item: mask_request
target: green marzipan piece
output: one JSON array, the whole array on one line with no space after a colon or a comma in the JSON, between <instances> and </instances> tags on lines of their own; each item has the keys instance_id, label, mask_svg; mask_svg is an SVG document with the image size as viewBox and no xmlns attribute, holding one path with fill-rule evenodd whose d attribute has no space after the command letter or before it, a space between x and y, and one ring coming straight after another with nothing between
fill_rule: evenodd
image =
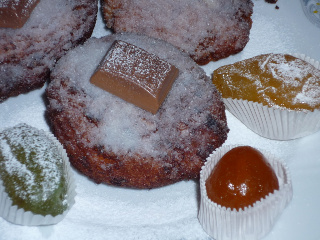
<instances>
[{"instance_id":1,"label":"green marzipan piece","mask_svg":"<svg viewBox=\"0 0 320 240\"><path fill-rule=\"evenodd\" d=\"M5 161L10 161L10 159L6 159L1 150L0 153L0 176L7 193L13 202L13 206L17 204L18 208L22 208L26 211L30 211L35 214L56 216L63 213L67 208L66 199L67 189L65 176L63 175L64 169L62 158L57 154L57 149L54 143L50 143L49 148L46 149L46 153L37 154L40 148L30 149L31 148L26 149L22 146L19 141L26 141L30 141L30 137L32 137L33 144L43 144L43 141L50 141L47 137L40 135L37 129L32 128L32 136L27 136L26 135L30 133L30 127L26 125L19 125L14 129L21 128L20 140L16 141L16 136L14 141L8 137L9 129L0 134L0 151L1 149L1 140L7 143L11 150L11 154L32 173L35 179L35 183L30 186L30 182L27 175L22 176L17 173L15 174L11 174L6 170ZM48 169L43 169L41 165L36 161L39 154L42 158L41 161L54 161L59 171L59 181L57 182L54 190L50 191L49 196L45 199L43 199L44 190L42 186L51 181L54 181L54 176L45 176L44 170L48 171ZM24 197L21 197L21 191L25 191ZM54 159L49 159L49 156L54 156ZM43 154L45 157L43 160L42 156ZM47 153L51 150L51 154ZM51 172L56 170L54 168Z\"/></svg>"}]
</instances>

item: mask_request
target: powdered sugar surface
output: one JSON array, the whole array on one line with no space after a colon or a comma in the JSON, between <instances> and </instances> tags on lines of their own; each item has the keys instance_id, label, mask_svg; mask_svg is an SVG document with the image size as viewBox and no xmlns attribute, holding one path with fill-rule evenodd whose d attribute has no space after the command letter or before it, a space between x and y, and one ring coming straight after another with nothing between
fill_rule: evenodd
<instances>
[{"instance_id":1,"label":"powdered sugar surface","mask_svg":"<svg viewBox=\"0 0 320 240\"><path fill-rule=\"evenodd\" d=\"M52 103L53 108L68 110L69 102L74 101L85 107L85 115L98 120L99 127L90 127L86 125L76 127L78 134L82 136L89 132L88 141L83 140L83 144L89 144L90 147L103 145L109 151L124 154L138 153L143 155L162 156L166 154L166 149L172 149L176 147L187 151L193 140L201 144L201 139L196 139L192 132L207 123L214 105L222 103L220 96L216 91L210 80L200 68L196 67L194 62L189 57L181 57L181 53L175 48L166 44L141 36L123 34L110 36L107 42L100 39L93 39L89 41L81 48L76 49L60 62L53 74L55 80L51 82L49 88L60 88L59 93L63 106L55 106L54 99ZM175 65L179 69L180 73L167 97L156 115L151 114L91 84L89 80L104 55L115 39L120 39L142 48ZM75 99L64 89L59 87L61 83L59 79L69 79L63 83L69 85L67 89L76 89L76 91L86 93L82 95L75 94ZM218 128L225 125L221 122L217 122ZM220 118L213 115L214 120ZM79 111L80 116L84 114ZM90 56L86 53L90 51ZM184 127L186 131L181 131Z\"/></svg>"},{"instance_id":2,"label":"powdered sugar surface","mask_svg":"<svg viewBox=\"0 0 320 240\"><path fill-rule=\"evenodd\" d=\"M28 9L28 7L32 5L37 1L39 0L26 0L28 1L22 0L2 0L0 3L0 8L7 8L9 7L15 9L17 6L21 5L21 1L23 1L24 5L24 6L23 10Z\"/></svg>"},{"instance_id":3,"label":"powdered sugar surface","mask_svg":"<svg viewBox=\"0 0 320 240\"><path fill-rule=\"evenodd\" d=\"M150 54L142 49L135 46L126 43L121 41L117 41L117 42L109 51L101 65L101 70L104 72L110 73L114 76L119 76L119 77L127 80L129 85L131 83L138 86L156 98L158 90L162 85L171 69L171 65L165 61L157 57L156 55Z\"/></svg>"},{"instance_id":4,"label":"powdered sugar surface","mask_svg":"<svg viewBox=\"0 0 320 240\"><path fill-rule=\"evenodd\" d=\"M72 13L75 4L72 4L72 1L67 2L64 0L41 0L33 11L31 16L22 29L0 29L0 45L1 49L5 49L0 56L0 62L4 62L16 55L17 57L24 53L24 49L28 46L32 45L34 46L29 48L27 54L34 54L34 58L36 59L46 52L44 59L46 64L51 68L54 63L52 60L52 49L59 44L56 43L70 34L72 28L72 24L79 16ZM74 38L78 38L79 31L74 31ZM49 35L52 42L46 40ZM10 38L11 42L8 44L7 38ZM67 46L63 47L67 49Z\"/></svg>"},{"instance_id":5,"label":"powdered sugar surface","mask_svg":"<svg viewBox=\"0 0 320 240\"><path fill-rule=\"evenodd\" d=\"M286 62L283 55L271 55L273 61L268 64L268 69L265 70L272 73L273 78L281 84L280 88L285 89L296 89L297 91L288 92L285 96L286 99L293 104L297 104L301 103L306 104L314 108L320 108L320 69L315 68L314 66L298 58L293 61ZM269 103L274 104L270 98ZM261 67L262 71L265 67Z\"/></svg>"},{"instance_id":6,"label":"powdered sugar surface","mask_svg":"<svg viewBox=\"0 0 320 240\"><path fill-rule=\"evenodd\" d=\"M247 38L243 36L250 30L246 21L241 21L237 19L241 14L248 15L252 9L252 5L248 2L239 0L235 1L229 0L225 1L209 0L177 0L173 1L169 0L152 0L133 0L128 1L121 1L121 4L113 3L118 9L113 12L114 16L107 23L108 27L112 27L117 32L134 32L145 33L150 36L163 39L191 54L198 57L208 52L213 53L223 45L235 42L236 49L246 44ZM213 44L208 44L213 38L214 40ZM116 1L106 1L111 3Z\"/></svg>"},{"instance_id":7,"label":"powdered sugar surface","mask_svg":"<svg viewBox=\"0 0 320 240\"><path fill-rule=\"evenodd\" d=\"M215 73L214 79L218 85L223 78L226 83L221 89L224 97L239 98L251 101L257 101L265 105L283 108L307 110L320 108L320 69L307 62L301 58L283 54L265 54L238 62L234 65L230 65L218 69ZM233 77L240 79L236 82Z\"/></svg>"},{"instance_id":8,"label":"powdered sugar surface","mask_svg":"<svg viewBox=\"0 0 320 240\"><path fill-rule=\"evenodd\" d=\"M28 20L21 29L0 28L0 84L1 90L5 93L23 81L27 85L37 84L39 80L43 82L47 79L38 79L44 78L48 70L52 69L57 59L61 57L67 50L74 46L77 41L82 38L84 33L89 30L91 22L94 22L95 16L94 12L88 12L90 5L95 5L94 1L90 2L83 0L41 0L33 10Z\"/></svg>"},{"instance_id":9,"label":"powdered sugar surface","mask_svg":"<svg viewBox=\"0 0 320 240\"><path fill-rule=\"evenodd\" d=\"M318 108L320 105L320 70L316 68L302 60L298 58L291 61L286 61L283 55L277 55L271 54L260 66L261 71L270 72L275 81L279 82L279 89L294 89L297 91L290 91L286 93L283 97L293 104L303 103L315 108ZM268 97L268 94L264 94L265 85L261 86L260 85L259 81L254 81L257 85L258 90L260 88L265 97ZM273 100L269 98L268 101L271 105L276 105ZM277 92L277 89L274 89L274 92ZM272 61L269 61L271 57Z\"/></svg>"},{"instance_id":10,"label":"powdered sugar surface","mask_svg":"<svg viewBox=\"0 0 320 240\"><path fill-rule=\"evenodd\" d=\"M2 159L1 164L3 171L11 177L12 183L16 188L16 194L26 202L33 201L45 201L53 194L54 190L58 188L61 180L61 174L62 158L57 154L58 152L55 144L51 142L43 132L24 124L20 124L12 128L7 129L0 133L0 155ZM17 183L15 182L15 178L19 179ZM16 151L22 151L22 155ZM22 182L24 186L20 186Z\"/></svg>"}]
</instances>

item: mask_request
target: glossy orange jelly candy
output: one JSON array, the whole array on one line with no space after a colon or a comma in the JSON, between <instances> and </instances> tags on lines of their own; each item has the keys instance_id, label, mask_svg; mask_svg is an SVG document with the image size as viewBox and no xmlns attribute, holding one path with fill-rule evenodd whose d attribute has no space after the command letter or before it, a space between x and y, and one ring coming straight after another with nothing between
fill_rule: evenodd
<instances>
[{"instance_id":1,"label":"glossy orange jelly candy","mask_svg":"<svg viewBox=\"0 0 320 240\"><path fill-rule=\"evenodd\" d=\"M233 64L222 66L215 70L213 74L213 82L218 90L221 92L223 98L227 98L240 99L260 103L269 107L275 107L283 109L300 110L308 110L312 111L320 108L320 70L309 63L299 58L286 54L264 54L240 61Z\"/></svg>"},{"instance_id":2,"label":"glossy orange jelly candy","mask_svg":"<svg viewBox=\"0 0 320 240\"><path fill-rule=\"evenodd\" d=\"M249 146L240 146L235 148L234 148L225 154L219 161L212 171L206 182L206 188L208 197L214 202L224 207L239 210L240 208L244 209L246 207L252 206L255 202L279 189L278 179L273 169L261 152Z\"/></svg>"}]
</instances>

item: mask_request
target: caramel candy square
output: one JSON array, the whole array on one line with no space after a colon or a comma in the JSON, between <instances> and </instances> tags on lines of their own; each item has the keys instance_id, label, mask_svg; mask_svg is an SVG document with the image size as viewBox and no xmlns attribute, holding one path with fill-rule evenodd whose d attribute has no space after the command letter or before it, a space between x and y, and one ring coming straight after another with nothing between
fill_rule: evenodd
<instances>
[{"instance_id":1,"label":"caramel candy square","mask_svg":"<svg viewBox=\"0 0 320 240\"><path fill-rule=\"evenodd\" d=\"M0 3L0 27L11 28L21 28L29 18L33 10L39 2L41 0L1 0Z\"/></svg>"},{"instance_id":2,"label":"caramel candy square","mask_svg":"<svg viewBox=\"0 0 320 240\"><path fill-rule=\"evenodd\" d=\"M137 106L154 114L156 113L170 90L174 81L177 77L179 73L178 69L174 66L155 55L148 52L138 47L123 41L117 40L113 44L98 67L96 71L92 76L90 80L91 83Z\"/></svg>"}]
</instances>

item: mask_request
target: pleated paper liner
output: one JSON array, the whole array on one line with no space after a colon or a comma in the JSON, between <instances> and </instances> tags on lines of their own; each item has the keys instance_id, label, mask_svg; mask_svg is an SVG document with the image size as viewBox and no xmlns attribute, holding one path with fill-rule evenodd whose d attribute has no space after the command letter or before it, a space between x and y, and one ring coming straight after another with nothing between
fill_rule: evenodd
<instances>
[{"instance_id":1,"label":"pleated paper liner","mask_svg":"<svg viewBox=\"0 0 320 240\"><path fill-rule=\"evenodd\" d=\"M76 186L75 181L72 172L68 157L65 150L60 143L51 133L45 132L48 138L52 140L57 145L59 153L62 157L64 162L64 170L65 178L67 182L67 197L68 207L63 213L56 216L35 214L29 211L25 211L25 210L15 205L12 205L12 201L6 192L3 182L0 178L0 216L12 223L20 225L32 226L47 225L57 224L59 222L65 217L75 202L76 190L75 192Z\"/></svg>"},{"instance_id":2,"label":"pleated paper liner","mask_svg":"<svg viewBox=\"0 0 320 240\"><path fill-rule=\"evenodd\" d=\"M263 137L274 140L290 140L303 137L314 133L320 130L320 111L318 110L304 112L302 111L284 110L273 108L251 101L227 98L228 99L223 99L227 109L229 111L245 125L254 132Z\"/></svg>"},{"instance_id":3,"label":"pleated paper liner","mask_svg":"<svg viewBox=\"0 0 320 240\"><path fill-rule=\"evenodd\" d=\"M239 211L224 207L215 203L208 198L206 191L205 183L211 172L214 167L224 154L233 148L240 145L222 146L211 154L202 168L200 175L200 191L201 197L198 218L204 230L213 238L217 240L241 240L260 239L269 233L273 227L281 213L291 201L293 193L291 179L288 169L285 163L268 152L258 149L267 159L273 168L279 180L279 189L270 194L253 205L245 208L244 210L240 209Z\"/></svg>"},{"instance_id":4,"label":"pleated paper liner","mask_svg":"<svg viewBox=\"0 0 320 240\"><path fill-rule=\"evenodd\" d=\"M288 110L265 106L259 103L240 99L224 98L223 100L227 109L231 113L250 129L261 136L269 139L278 140L289 140L303 137L314 133L320 130L320 110L318 109L311 111L300 111ZM319 62L304 55L300 54L290 54L308 62L320 70L320 66Z\"/></svg>"}]
</instances>

